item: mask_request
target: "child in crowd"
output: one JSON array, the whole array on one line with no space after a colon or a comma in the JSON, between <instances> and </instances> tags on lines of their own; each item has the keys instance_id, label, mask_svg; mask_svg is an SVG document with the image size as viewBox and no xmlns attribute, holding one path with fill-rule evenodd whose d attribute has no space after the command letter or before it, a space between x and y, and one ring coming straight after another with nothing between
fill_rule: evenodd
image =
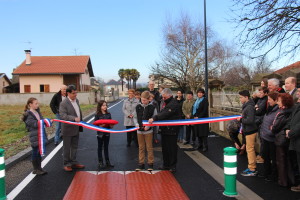
<instances>
[{"instance_id":1,"label":"child in crowd","mask_svg":"<svg viewBox=\"0 0 300 200\"><path fill-rule=\"evenodd\" d=\"M136 99L140 102L141 102L141 93L139 91L135 91L135 93L134 94Z\"/></svg>"},{"instance_id":2,"label":"child in crowd","mask_svg":"<svg viewBox=\"0 0 300 200\"><path fill-rule=\"evenodd\" d=\"M239 91L240 101L243 104L242 109L242 118L238 118L238 121L240 121L242 126L241 130L244 135L245 135L246 139L246 149L248 160L248 168L241 173L241 175L246 176L255 176L257 175L256 166L256 155L254 147L255 147L255 143L257 132L257 126L255 122L255 105L254 101L250 98L250 94L248 90Z\"/></svg>"},{"instance_id":3,"label":"child in crowd","mask_svg":"<svg viewBox=\"0 0 300 200\"><path fill-rule=\"evenodd\" d=\"M136 126L140 128L137 132L139 148L139 159L138 168L135 170L137 171L145 169L145 148L146 146L148 157L147 161L148 163L148 170L151 171L153 170L154 158L153 148L152 144L153 134L153 127L149 126L143 126L142 120L148 120L157 114L156 107L151 104L150 103L150 92L148 91L144 91L141 95L141 103L137 105L136 110L137 115L137 119L135 121Z\"/></svg>"},{"instance_id":4,"label":"child in crowd","mask_svg":"<svg viewBox=\"0 0 300 200\"><path fill-rule=\"evenodd\" d=\"M104 146L104 155L106 162L106 166L107 168L111 168L115 166L110 163L108 149L110 137L110 133L98 131L97 130L98 149L98 154L99 168L101 169L105 168L103 161L102 152L103 144ZM103 100L101 100L98 102L96 114L94 118L94 122L95 121L102 119L112 119L111 114L108 112L107 107L107 102ZM102 124L101 127L107 128L111 128L114 126L112 125Z\"/></svg>"},{"instance_id":5,"label":"child in crowd","mask_svg":"<svg viewBox=\"0 0 300 200\"><path fill-rule=\"evenodd\" d=\"M38 140L38 124L39 120L43 119L43 117L40 112L39 109L39 103L37 99L32 97L30 98L29 98L26 105L25 106L24 113L22 117L22 119L25 123L27 129L29 133L29 138L31 145L32 149L32 153L31 157L32 163L34 169L32 173L38 175L43 175L48 173L42 169L41 166L41 160L42 162L41 156L39 151Z\"/></svg>"},{"instance_id":6,"label":"child in crowd","mask_svg":"<svg viewBox=\"0 0 300 200\"><path fill-rule=\"evenodd\" d=\"M240 141L238 137L238 136L240 132L241 125L239 121L237 120L232 120L228 122L226 128L232 141L234 144L235 148L237 148L239 155L245 154L244 153L246 145L245 137L242 133L242 144Z\"/></svg>"}]
</instances>

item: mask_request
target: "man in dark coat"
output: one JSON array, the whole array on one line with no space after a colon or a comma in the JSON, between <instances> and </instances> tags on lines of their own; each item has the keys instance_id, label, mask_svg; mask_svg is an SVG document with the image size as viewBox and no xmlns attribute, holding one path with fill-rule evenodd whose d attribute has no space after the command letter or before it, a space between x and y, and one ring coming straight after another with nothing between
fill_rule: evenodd
<instances>
[{"instance_id":1,"label":"man in dark coat","mask_svg":"<svg viewBox=\"0 0 300 200\"><path fill-rule=\"evenodd\" d=\"M63 144L63 148L64 170L68 172L72 171L72 169L81 169L85 167L85 166L78 163L76 159L76 155L78 146L79 138L79 132L81 131L82 127L75 125L64 123L62 125L62 133L64 145ZM67 98L61 102L59 110L60 116L62 120L70 121L74 122L78 122L82 121L82 114L77 96L77 91L75 86L73 85L69 85L66 90L67 94Z\"/></svg>"},{"instance_id":2,"label":"man in dark coat","mask_svg":"<svg viewBox=\"0 0 300 200\"><path fill-rule=\"evenodd\" d=\"M53 97L50 103L50 105L52 112L56 115L56 119L60 119L59 110L60 103L67 97L66 91L67 87L66 85L62 85L59 92L56 93ZM60 140L61 124L60 122L56 122L56 128L54 140L54 144L57 146Z\"/></svg>"},{"instance_id":3,"label":"man in dark coat","mask_svg":"<svg viewBox=\"0 0 300 200\"><path fill-rule=\"evenodd\" d=\"M299 170L300 172L300 122L299 124L300 118L300 103L297 103L294 108L294 110L291 117L291 121L289 123L287 127L286 134L287 137L290 138L290 144L289 149L295 151L296 151L297 157L297 161ZM300 192L300 185L293 187L291 187L291 190L296 192Z\"/></svg>"},{"instance_id":4,"label":"man in dark coat","mask_svg":"<svg viewBox=\"0 0 300 200\"><path fill-rule=\"evenodd\" d=\"M179 130L179 126L161 126L160 128L161 130L162 138L161 145L162 143L163 162L163 166L159 168L162 170L169 170L172 172L176 172L177 156L177 137ZM164 101L164 105L162 105L162 110L156 115L152 118L149 119L149 123L152 123L153 121L164 120L175 120L180 119L180 106L177 101L177 100L173 98L172 93L172 92L169 88L165 88L162 92L162 97Z\"/></svg>"},{"instance_id":5,"label":"man in dark coat","mask_svg":"<svg viewBox=\"0 0 300 200\"><path fill-rule=\"evenodd\" d=\"M298 99L297 94L297 90L296 85L297 79L294 77L289 77L285 79L285 86L286 92L290 94L293 97L294 103L297 103Z\"/></svg>"},{"instance_id":6,"label":"man in dark coat","mask_svg":"<svg viewBox=\"0 0 300 200\"><path fill-rule=\"evenodd\" d=\"M160 103L160 99L161 101L160 97L160 93L156 90L154 88L155 85L153 81L149 81L148 86L150 94L151 92L154 96L154 100L158 103L159 106Z\"/></svg>"}]
</instances>

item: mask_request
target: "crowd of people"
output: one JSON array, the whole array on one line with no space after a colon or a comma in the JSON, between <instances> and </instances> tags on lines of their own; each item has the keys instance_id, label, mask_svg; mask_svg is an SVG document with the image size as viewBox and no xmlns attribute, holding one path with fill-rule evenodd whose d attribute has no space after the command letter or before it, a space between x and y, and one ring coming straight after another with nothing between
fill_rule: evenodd
<instances>
[{"instance_id":1,"label":"crowd of people","mask_svg":"<svg viewBox=\"0 0 300 200\"><path fill-rule=\"evenodd\" d=\"M296 89L297 80L293 77L289 77L285 79L285 89L282 88L278 79L274 78L268 80L264 79L261 83L261 87L251 96L248 90L239 91L240 101L242 104L242 117L230 122L227 127L231 138L240 155L246 151L248 160L248 168L243 171L240 175L247 176L257 176L262 177L267 181L277 182L281 187L291 188L291 191L300 192L300 185L297 186L297 177L299 182L300 162L300 124L298 121L300 118L300 89ZM261 150L256 157L255 146L258 142ZM261 170L257 170L257 163L263 163ZM242 134L242 142L238 139L238 134Z\"/></svg>"},{"instance_id":2,"label":"crowd of people","mask_svg":"<svg viewBox=\"0 0 300 200\"><path fill-rule=\"evenodd\" d=\"M240 155L247 153L248 163L248 168L241 173L244 176L259 176L264 177L266 181L277 181L280 186L290 187L292 191L300 192L300 185L296 186L296 177L299 177L300 165L300 123L297 123L300 118L300 89L296 89L296 78L290 77L285 80L285 89L281 88L279 80L274 78L262 80L260 88L251 95L248 90L239 91L240 101L242 105L242 117L228 123L227 129L232 140ZM176 171L177 157L177 142L192 145L196 149L204 152L208 150L208 144L209 124L170 126L144 126L142 121L146 120L150 123L157 121L205 118L209 116L208 110L209 104L203 88L198 89L194 97L193 91L189 91L184 94L180 89L174 98L171 89L160 86L158 91L154 89L154 82L150 81L148 85L149 90L141 93L132 89L128 90L128 98L124 99L122 110L124 114L124 125L127 129L138 127L138 131L127 132L127 147L131 148L132 141L139 150L137 171L146 169L150 171L154 169L154 163L153 144L162 143L163 165L157 169ZM63 85L60 90L53 98L50 104L51 108L57 119L79 122L83 119L77 96L77 91L74 85L67 86ZM76 168L80 169L86 167L76 161L76 152L78 147L79 133L82 127L64 123L57 123L54 143L58 144L60 140L60 131L63 136L64 170L71 171ZM37 121L43 118L38 108L38 100L30 97L26 105L23 119L30 134L30 140L32 148L32 161L35 174L42 175L47 173L41 167L41 158L38 152L37 133ZM108 150L110 134L99 131L97 132L99 169L115 167L110 163ZM99 101L94 119L113 119L107 108L107 102ZM257 163L263 163L263 171L257 171ZM255 146L259 142L260 150L256 156ZM99 126L112 129L112 125L103 124ZM241 133L242 141L237 137ZM104 150L105 166L102 154ZM162 136L159 141L158 133Z\"/></svg>"},{"instance_id":3,"label":"crowd of people","mask_svg":"<svg viewBox=\"0 0 300 200\"><path fill-rule=\"evenodd\" d=\"M143 126L142 121L147 120L151 123L160 120L170 120L193 119L208 117L208 100L205 96L205 90L201 88L197 90L197 98L195 99L192 91L189 91L185 94L186 98L185 100L183 91L179 90L177 91L177 95L173 98L173 92L168 88L164 88L164 86L159 86L159 90L154 90L154 82L150 81L148 85L148 91L144 91L142 94L138 93L131 88L128 92L128 98L125 99L123 105L124 121L124 125L126 128L139 127L139 130L127 133L127 147L131 147L132 140L139 149L139 162L136 170L141 170L145 169L145 155L147 150L148 156L147 162L148 170L152 170L154 165L153 148L153 143L156 144L161 143L163 158L163 165L158 168L164 170L176 171L177 157L177 142L181 143L194 145L194 148L204 151L208 151L208 146L207 139L209 131L209 127L208 124L171 126L150 126ZM158 134L161 134L161 141L158 140ZM198 137L198 143L195 142ZM184 143L184 135L186 136Z\"/></svg>"}]
</instances>

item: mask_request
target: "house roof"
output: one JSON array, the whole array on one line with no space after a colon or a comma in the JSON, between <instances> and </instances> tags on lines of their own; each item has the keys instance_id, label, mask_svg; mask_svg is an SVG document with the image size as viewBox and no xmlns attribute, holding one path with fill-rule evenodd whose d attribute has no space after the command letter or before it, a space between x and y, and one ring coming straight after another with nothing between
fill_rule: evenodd
<instances>
[{"instance_id":1,"label":"house roof","mask_svg":"<svg viewBox=\"0 0 300 200\"><path fill-rule=\"evenodd\" d=\"M25 64L26 59L21 63L19 67L16 68L12 74L15 75L21 75L42 74L81 74L85 73L85 70L88 66L89 73L92 78L94 76L91 63L90 58L89 56L31 56L31 63L32 64L28 65Z\"/></svg>"},{"instance_id":2,"label":"house roof","mask_svg":"<svg viewBox=\"0 0 300 200\"><path fill-rule=\"evenodd\" d=\"M285 73L285 72L296 68L300 68L300 61L296 62L292 64L282 68L274 72L274 73L281 74Z\"/></svg>"},{"instance_id":3,"label":"house roof","mask_svg":"<svg viewBox=\"0 0 300 200\"><path fill-rule=\"evenodd\" d=\"M122 84L121 80L117 81L116 81L113 79L112 79L105 84L107 85L121 85ZM123 81L123 85L127 84L125 83L127 82Z\"/></svg>"},{"instance_id":4,"label":"house roof","mask_svg":"<svg viewBox=\"0 0 300 200\"><path fill-rule=\"evenodd\" d=\"M6 80L9 84L10 86L12 84L11 80L7 77L5 73L0 73L0 78L2 78L6 79Z\"/></svg>"}]
</instances>

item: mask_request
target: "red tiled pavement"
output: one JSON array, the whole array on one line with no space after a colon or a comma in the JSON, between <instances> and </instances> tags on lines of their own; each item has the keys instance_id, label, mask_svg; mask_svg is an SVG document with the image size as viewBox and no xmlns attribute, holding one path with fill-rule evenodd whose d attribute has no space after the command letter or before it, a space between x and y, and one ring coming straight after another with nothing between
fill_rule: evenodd
<instances>
[{"instance_id":1,"label":"red tiled pavement","mask_svg":"<svg viewBox=\"0 0 300 200\"><path fill-rule=\"evenodd\" d=\"M98 199L105 200L119 200L123 199L134 200L140 200L161 199L159 200L176 199L185 200L189 199L181 187L172 174L168 171L156 171L152 173L146 172L77 172L64 198L64 200Z\"/></svg>"}]
</instances>

